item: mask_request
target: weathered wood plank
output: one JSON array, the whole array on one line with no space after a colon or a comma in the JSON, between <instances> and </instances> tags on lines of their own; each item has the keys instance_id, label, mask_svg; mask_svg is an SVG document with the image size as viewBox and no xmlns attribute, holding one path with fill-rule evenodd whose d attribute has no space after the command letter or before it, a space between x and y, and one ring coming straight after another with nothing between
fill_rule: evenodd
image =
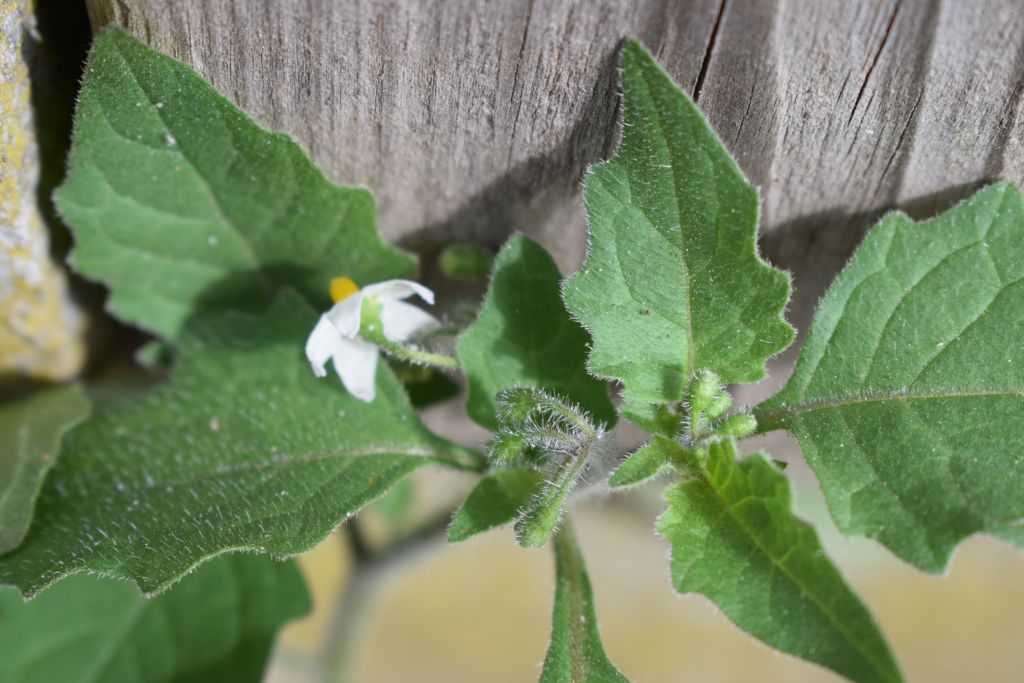
<instances>
[{"instance_id":1,"label":"weathered wood plank","mask_svg":"<svg viewBox=\"0 0 1024 683\"><path fill-rule=\"evenodd\" d=\"M186 61L265 125L291 133L335 181L368 185L378 197L384 234L424 250L455 237L497 243L512 229L526 230L557 250L563 268L578 262L585 241L577 188L584 169L612 149L617 111L614 84L615 49L623 37L637 36L647 43L679 82L689 87L765 199L766 253L797 274L797 313L806 309L879 211L895 205L931 212L986 179L1002 176L1023 180L1021 94L1024 84L1024 5L1014 0L821 0L658 0L587 2L560 0L393 2L381 0L88 0L94 27L117 22L161 50Z\"/></svg>"}]
</instances>

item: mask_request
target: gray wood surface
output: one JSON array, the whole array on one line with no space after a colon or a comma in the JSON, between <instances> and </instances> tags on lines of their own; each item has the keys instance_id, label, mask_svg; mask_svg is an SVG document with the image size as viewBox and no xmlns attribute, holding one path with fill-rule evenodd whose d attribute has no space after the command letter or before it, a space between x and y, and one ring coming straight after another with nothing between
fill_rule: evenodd
<instances>
[{"instance_id":1,"label":"gray wood surface","mask_svg":"<svg viewBox=\"0 0 1024 683\"><path fill-rule=\"evenodd\" d=\"M88 0L94 29L116 22L157 48L187 62L264 125L291 134L334 181L369 186L379 199L381 228L387 237L427 253L451 239L468 239L494 245L513 229L530 232L556 251L564 269L579 263L585 241L578 191L584 169L611 152L616 130L615 56L618 43L628 35L642 39L683 86L689 89L764 198L764 253L794 272L798 289L793 314L798 324L874 218L887 208L901 207L920 217L947 205L989 178L1024 178L1021 94L1024 83L1024 3L1015 0L661 0L574 2L570 0L391 2L381 0Z\"/></svg>"}]
</instances>

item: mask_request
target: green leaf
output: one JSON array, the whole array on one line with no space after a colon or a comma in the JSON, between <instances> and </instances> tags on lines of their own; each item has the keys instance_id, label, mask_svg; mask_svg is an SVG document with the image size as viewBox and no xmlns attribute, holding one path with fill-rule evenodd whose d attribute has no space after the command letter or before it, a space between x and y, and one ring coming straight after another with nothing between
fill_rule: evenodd
<instances>
[{"instance_id":1,"label":"green leaf","mask_svg":"<svg viewBox=\"0 0 1024 683\"><path fill-rule=\"evenodd\" d=\"M157 598L145 599L136 589L124 583L82 575L70 578L25 604L15 590L0 590L0 679L8 683L116 681L120 683L235 682L260 682L277 631L284 622L308 613L311 605L301 575L293 562L281 563L262 556L226 556L204 566Z\"/></svg>"},{"instance_id":2,"label":"green leaf","mask_svg":"<svg viewBox=\"0 0 1024 683\"><path fill-rule=\"evenodd\" d=\"M561 276L552 258L539 244L521 234L509 239L496 258L491 284L478 319L461 335L458 345L459 359L469 381L468 413L476 422L493 430L497 428L494 399L499 390L515 386L538 386L568 399L590 412L596 421L611 424L615 419L615 412L609 397L606 383L590 378L585 369L587 334L566 312L559 293Z\"/></svg>"},{"instance_id":3,"label":"green leaf","mask_svg":"<svg viewBox=\"0 0 1024 683\"><path fill-rule=\"evenodd\" d=\"M673 486L665 491L669 507L658 521L657 529L672 545L671 571L673 584L680 593L699 592L713 601L736 625L775 648L822 665L858 682L902 680L898 667L870 613L825 556L814 528L792 515L790 483L764 456L754 455L736 462L733 442L720 440L709 447L708 476Z\"/></svg>"},{"instance_id":4,"label":"green leaf","mask_svg":"<svg viewBox=\"0 0 1024 683\"><path fill-rule=\"evenodd\" d=\"M616 488L634 486L644 482L658 475L662 469L671 465L675 462L685 461L687 457L687 451L679 442L674 439L658 434L652 438L650 442L630 455L615 471L609 479L609 487Z\"/></svg>"},{"instance_id":5,"label":"green leaf","mask_svg":"<svg viewBox=\"0 0 1024 683\"><path fill-rule=\"evenodd\" d=\"M670 437L677 435L682 427L682 416L665 404L655 404L627 402L620 406L618 413L651 434L659 434Z\"/></svg>"},{"instance_id":6,"label":"green leaf","mask_svg":"<svg viewBox=\"0 0 1024 683\"><path fill-rule=\"evenodd\" d=\"M155 52L119 30L110 29L96 39L85 72L76 114L68 178L55 197L62 216L73 230L76 246L70 261L78 271L111 287L110 310L121 319L173 338L196 307L248 307L256 311L271 293L288 285L297 289L311 302L326 307L329 279L344 274L362 284L411 274L413 263L407 255L385 244L376 233L374 200L366 190L339 187L329 182L289 137L263 130L186 66Z\"/></svg>"},{"instance_id":7,"label":"green leaf","mask_svg":"<svg viewBox=\"0 0 1024 683\"><path fill-rule=\"evenodd\" d=\"M756 253L759 197L690 98L678 88L639 42L627 41L622 53L624 120L622 143L613 159L590 170L584 189L590 236L589 252L582 270L568 280L564 292L569 310L594 336L588 367L595 376L623 381L625 398L640 403L664 403L682 399L693 374L700 369L714 370L725 384L760 380L765 374L765 359L789 346L794 332L781 316L789 297L789 277L765 264Z\"/></svg>"},{"instance_id":8,"label":"green leaf","mask_svg":"<svg viewBox=\"0 0 1024 683\"><path fill-rule=\"evenodd\" d=\"M780 393L755 410L763 431L783 427L794 433L821 483L837 525L846 533L871 536L923 570L942 572L960 540L976 532L989 532L1021 545L1024 516L1024 297L1024 210L1017 186L999 182L934 219L916 224L902 214L889 214L868 236L821 302L791 379Z\"/></svg>"},{"instance_id":9,"label":"green leaf","mask_svg":"<svg viewBox=\"0 0 1024 683\"><path fill-rule=\"evenodd\" d=\"M133 580L148 594L162 589L200 562L225 551L249 549L284 557L308 550L352 514L387 491L400 477L429 462L461 467L473 454L431 435L417 419L399 383L382 362L378 368L376 401L366 404L344 391L336 378L315 379L303 356L302 342L318 317L296 294L285 291L261 316L235 312L206 316L191 323L179 340L179 355L169 381L146 396L99 408L95 416L66 437L62 457L45 483L28 536L15 552L0 558L0 584L16 584L29 596L67 574L82 570Z\"/></svg>"},{"instance_id":10,"label":"green leaf","mask_svg":"<svg viewBox=\"0 0 1024 683\"><path fill-rule=\"evenodd\" d=\"M540 473L523 467L505 467L494 470L479 481L462 505L456 512L449 528L448 540L453 543L463 541L493 528L513 521L535 493L539 490L542 480Z\"/></svg>"},{"instance_id":11,"label":"green leaf","mask_svg":"<svg viewBox=\"0 0 1024 683\"><path fill-rule=\"evenodd\" d=\"M0 554L10 551L20 543L28 530L36 500L44 478L57 459L60 444L65 432L84 420L89 411L89 403L79 387L72 385L44 391L0 408Z\"/></svg>"},{"instance_id":12,"label":"green leaf","mask_svg":"<svg viewBox=\"0 0 1024 683\"><path fill-rule=\"evenodd\" d=\"M566 524L554 538L556 559L556 588L550 645L546 655L540 679L540 683L629 683L609 660L601 645L591 585L581 553L570 525Z\"/></svg>"}]
</instances>

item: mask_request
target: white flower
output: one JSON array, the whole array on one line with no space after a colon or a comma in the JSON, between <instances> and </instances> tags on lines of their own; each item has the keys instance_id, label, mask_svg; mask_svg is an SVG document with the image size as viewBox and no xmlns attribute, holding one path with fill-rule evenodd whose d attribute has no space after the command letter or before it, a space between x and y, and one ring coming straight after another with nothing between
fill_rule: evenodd
<instances>
[{"instance_id":1,"label":"white flower","mask_svg":"<svg viewBox=\"0 0 1024 683\"><path fill-rule=\"evenodd\" d=\"M363 301L367 299L375 300L379 304L382 330L388 340L398 343L405 343L437 327L439 323L434 317L417 307L401 301L415 294L431 305L435 297L431 290L413 281L401 280L390 280L369 285L360 290L347 278L336 278L331 287L336 304L322 316L308 338L305 349L307 357L317 378L326 376L325 366L328 360L333 361L334 368L348 392L362 401L371 402L375 396L375 381L379 350L377 346L359 337Z\"/></svg>"}]
</instances>

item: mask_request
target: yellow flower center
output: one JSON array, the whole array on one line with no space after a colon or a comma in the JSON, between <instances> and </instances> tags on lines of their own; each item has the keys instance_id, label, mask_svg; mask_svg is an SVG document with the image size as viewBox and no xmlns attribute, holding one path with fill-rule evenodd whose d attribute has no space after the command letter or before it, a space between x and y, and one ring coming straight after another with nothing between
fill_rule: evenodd
<instances>
[{"instance_id":1,"label":"yellow flower center","mask_svg":"<svg viewBox=\"0 0 1024 683\"><path fill-rule=\"evenodd\" d=\"M330 295L334 303L338 303L346 299L359 291L358 285L350 278L346 276L339 276L331 280L329 289Z\"/></svg>"}]
</instances>

